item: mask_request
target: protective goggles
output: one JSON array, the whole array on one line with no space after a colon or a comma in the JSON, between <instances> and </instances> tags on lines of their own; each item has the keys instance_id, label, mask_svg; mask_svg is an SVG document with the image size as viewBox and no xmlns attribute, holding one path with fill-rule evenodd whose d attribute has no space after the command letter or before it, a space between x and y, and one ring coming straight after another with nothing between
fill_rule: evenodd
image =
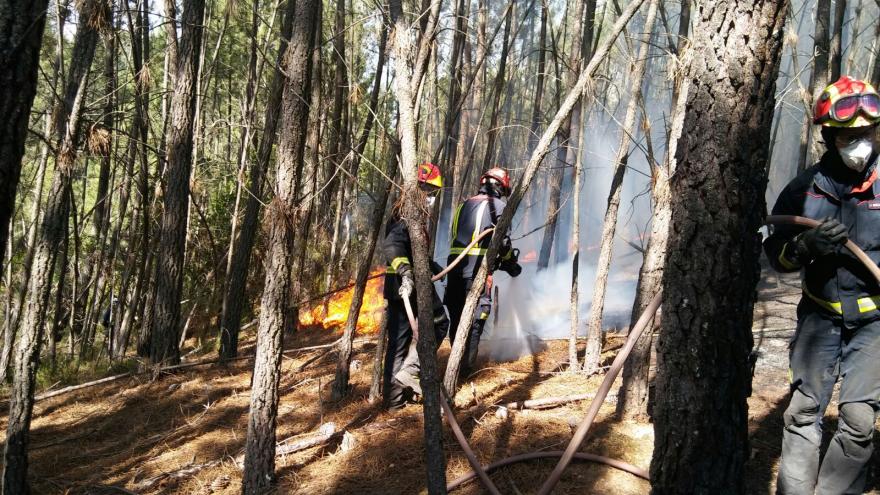
<instances>
[{"instance_id":1,"label":"protective goggles","mask_svg":"<svg viewBox=\"0 0 880 495\"><path fill-rule=\"evenodd\" d=\"M870 119L876 119L880 118L880 96L875 93L864 93L866 94L849 95L840 98L832 104L828 113L820 119L820 123L832 120L841 123L848 122L854 118L861 112Z\"/></svg>"}]
</instances>

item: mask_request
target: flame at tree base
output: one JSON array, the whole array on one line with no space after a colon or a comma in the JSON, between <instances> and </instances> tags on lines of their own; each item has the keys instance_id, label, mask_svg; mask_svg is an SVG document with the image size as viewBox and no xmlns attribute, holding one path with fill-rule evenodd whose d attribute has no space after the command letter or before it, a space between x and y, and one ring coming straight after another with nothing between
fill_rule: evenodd
<instances>
[{"instance_id":1,"label":"flame at tree base","mask_svg":"<svg viewBox=\"0 0 880 495\"><path fill-rule=\"evenodd\" d=\"M347 289L328 296L325 300L320 301L307 308L302 308L299 315L299 328L322 328L328 330L341 331L346 323L351 305L354 291L354 286ZM373 268L366 286L357 322L357 334L372 334L378 332L382 323L385 304L383 295L384 277L380 275L385 271L384 267Z\"/></svg>"}]
</instances>

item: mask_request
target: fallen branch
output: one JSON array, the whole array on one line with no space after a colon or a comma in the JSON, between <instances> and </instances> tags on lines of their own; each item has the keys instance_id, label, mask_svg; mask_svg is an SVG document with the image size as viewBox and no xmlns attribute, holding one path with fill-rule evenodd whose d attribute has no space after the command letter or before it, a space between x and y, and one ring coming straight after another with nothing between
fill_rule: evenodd
<instances>
[{"instance_id":1,"label":"fallen branch","mask_svg":"<svg viewBox=\"0 0 880 495\"><path fill-rule=\"evenodd\" d=\"M510 410L545 409L554 407L574 402L593 399L595 397L595 393L582 394L569 396L552 397L511 402L500 406ZM605 401L616 400L616 396L608 396Z\"/></svg>"},{"instance_id":2,"label":"fallen branch","mask_svg":"<svg viewBox=\"0 0 880 495\"><path fill-rule=\"evenodd\" d=\"M71 392L135 376L152 373L165 373L193 367L220 363L220 359L207 360L170 366L163 367L156 370L152 369L136 372L132 372L116 375L85 383L71 386L41 394L34 397L35 402ZM281 354L287 354L322 349L331 348L337 345L340 340L338 339L332 343L298 348L286 350ZM251 354L244 356L240 356L235 358L227 359L226 362L249 359L255 357ZM363 338L355 340L355 343L360 343L372 340L371 338Z\"/></svg>"},{"instance_id":3,"label":"fallen branch","mask_svg":"<svg viewBox=\"0 0 880 495\"><path fill-rule=\"evenodd\" d=\"M137 483L136 486L139 490L149 490L155 487L165 480L181 480L192 476L204 469L216 466L220 464L222 460L216 460L200 464L189 464L179 470L160 474Z\"/></svg>"}]
</instances>

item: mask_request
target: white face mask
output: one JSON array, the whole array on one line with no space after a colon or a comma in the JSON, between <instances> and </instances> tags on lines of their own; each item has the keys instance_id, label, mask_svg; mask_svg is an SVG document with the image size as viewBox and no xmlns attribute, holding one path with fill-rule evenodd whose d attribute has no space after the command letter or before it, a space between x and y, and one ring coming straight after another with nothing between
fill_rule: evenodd
<instances>
[{"instance_id":1,"label":"white face mask","mask_svg":"<svg viewBox=\"0 0 880 495\"><path fill-rule=\"evenodd\" d=\"M866 137L855 141L845 146L838 149L839 155L846 166L854 171L861 172L866 168L868 161L873 151L872 141Z\"/></svg>"},{"instance_id":2,"label":"white face mask","mask_svg":"<svg viewBox=\"0 0 880 495\"><path fill-rule=\"evenodd\" d=\"M436 198L435 196L431 195L432 196L427 196L426 200L426 204L429 209L433 208Z\"/></svg>"}]
</instances>

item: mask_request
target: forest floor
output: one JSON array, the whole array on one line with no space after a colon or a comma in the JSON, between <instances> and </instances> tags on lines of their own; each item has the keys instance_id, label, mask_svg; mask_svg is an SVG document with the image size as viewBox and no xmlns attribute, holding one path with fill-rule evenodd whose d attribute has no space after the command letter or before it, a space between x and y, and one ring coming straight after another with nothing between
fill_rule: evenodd
<instances>
[{"instance_id":1,"label":"forest floor","mask_svg":"<svg viewBox=\"0 0 880 495\"><path fill-rule=\"evenodd\" d=\"M240 472L235 459L241 454L246 434L252 360L246 359L228 365L199 367L155 377L144 375L51 398L36 403L30 441L30 476L34 493L184 493L188 494L239 493ZM329 399L336 353L323 349L291 353L283 359L277 439L305 438L330 421L351 434L346 439L277 458L278 493L325 494L424 493L424 476L421 407L414 406L388 413L367 401L376 343L368 340L355 345L351 397L335 403ZM483 464L533 450L563 450L589 405L584 401L544 410L510 412L506 418L496 417L497 404L526 399L571 395L594 391L603 377L564 374L567 351L566 342L548 342L545 350L505 364L487 362L456 395L456 416ZM780 278L765 273L755 311L755 345L760 354L749 405L752 455L747 467L749 494L772 494L782 429L782 414L787 402L787 346L795 325L795 307L800 293L797 275ZM581 450L623 460L645 469L649 467L653 441L652 425L614 421L614 397L603 405L595 426ZM649 493L647 481L597 464L575 463L568 469L555 493L582 493L623 495ZM506 467L492 475L502 493L533 493L556 463L551 459ZM452 480L469 471L465 456L446 428L447 480ZM286 337L287 349L330 343L339 335L327 330L306 330ZM609 364L624 339L612 334L604 357ZM478 482L469 482L456 492L463 494L482 493ZM877 460L872 461L871 493L878 493ZM252 352L253 330L242 341L242 353ZM836 427L836 407L831 406L828 431ZM445 362L449 349L446 343L440 350L441 363Z\"/></svg>"}]
</instances>

